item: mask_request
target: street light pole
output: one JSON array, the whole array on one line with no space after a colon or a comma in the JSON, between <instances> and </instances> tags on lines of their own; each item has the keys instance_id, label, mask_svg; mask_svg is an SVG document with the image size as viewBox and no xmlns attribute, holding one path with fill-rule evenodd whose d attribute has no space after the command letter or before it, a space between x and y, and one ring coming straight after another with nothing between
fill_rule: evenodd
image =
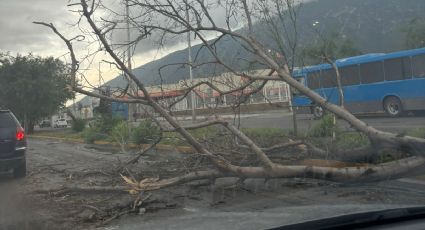
<instances>
[{"instance_id":1,"label":"street light pole","mask_svg":"<svg viewBox=\"0 0 425 230\"><path fill-rule=\"evenodd\" d=\"M188 49L188 56L189 72L189 76L191 84L192 86L193 82L192 61L191 46L190 29L187 33ZM195 122L196 120L196 116L195 107L196 109L195 96L194 89L192 89L191 94L191 104L192 118L192 122ZM188 24L189 22L189 12L187 7L186 9L186 18Z\"/></svg>"}]
</instances>

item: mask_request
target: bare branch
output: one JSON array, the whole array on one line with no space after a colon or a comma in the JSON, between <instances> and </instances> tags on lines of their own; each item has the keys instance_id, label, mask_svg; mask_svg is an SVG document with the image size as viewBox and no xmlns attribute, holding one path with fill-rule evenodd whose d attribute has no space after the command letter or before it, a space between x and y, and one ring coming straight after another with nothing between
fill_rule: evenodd
<instances>
[{"instance_id":1,"label":"bare branch","mask_svg":"<svg viewBox=\"0 0 425 230\"><path fill-rule=\"evenodd\" d=\"M253 34L253 27L252 23L251 14L249 11L248 4L247 6L247 2L246 0L242 0L243 6L245 13L246 19L247 17L248 25L249 35L252 36Z\"/></svg>"}]
</instances>

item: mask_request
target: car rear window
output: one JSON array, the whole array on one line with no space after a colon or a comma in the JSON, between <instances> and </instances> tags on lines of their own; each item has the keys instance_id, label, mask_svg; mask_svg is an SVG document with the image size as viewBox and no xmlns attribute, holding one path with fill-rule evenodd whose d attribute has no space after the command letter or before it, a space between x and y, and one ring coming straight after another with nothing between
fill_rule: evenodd
<instances>
[{"instance_id":1,"label":"car rear window","mask_svg":"<svg viewBox=\"0 0 425 230\"><path fill-rule=\"evenodd\" d=\"M17 124L14 117L8 112L0 112L0 128L4 128L15 127Z\"/></svg>"}]
</instances>

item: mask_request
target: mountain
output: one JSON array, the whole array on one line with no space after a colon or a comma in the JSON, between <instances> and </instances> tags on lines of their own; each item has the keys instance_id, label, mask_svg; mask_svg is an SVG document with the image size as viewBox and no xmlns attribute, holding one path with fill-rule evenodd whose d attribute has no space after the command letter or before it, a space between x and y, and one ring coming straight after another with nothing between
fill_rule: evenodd
<instances>
[{"instance_id":1,"label":"mountain","mask_svg":"<svg viewBox=\"0 0 425 230\"><path fill-rule=\"evenodd\" d=\"M312 27L313 22L320 22L318 29L321 33L336 32L352 41L357 48L363 53L388 52L405 49L405 34L403 30L413 18L424 17L425 5L425 0L318 0L305 3L298 9L297 18L298 42L301 48L311 43L317 36ZM176 83L180 80L188 78L188 66L168 64L187 62L187 48L170 54L162 58L133 69L134 73L147 85ZM222 59L226 64L238 70L262 68L259 64L251 65L255 57L241 46L238 42L229 37L224 37L217 44L216 48ZM226 71L225 67L215 64L208 64L193 69L194 78L204 77L218 74ZM254 32L258 40L263 44L270 44L270 48L274 49L276 45L265 25L258 21L254 26ZM191 47L193 56L198 53L195 64L210 62L214 59L207 49L199 45ZM126 87L126 80L120 76L105 84L112 87ZM158 70L165 65L170 65L161 69L161 76ZM82 104L89 100L82 100Z\"/></svg>"}]
</instances>

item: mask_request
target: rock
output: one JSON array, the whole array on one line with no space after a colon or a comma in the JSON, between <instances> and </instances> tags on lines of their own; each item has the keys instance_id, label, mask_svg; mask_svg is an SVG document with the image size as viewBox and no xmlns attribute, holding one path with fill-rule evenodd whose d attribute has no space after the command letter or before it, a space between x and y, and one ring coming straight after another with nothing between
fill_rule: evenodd
<instances>
[{"instance_id":1,"label":"rock","mask_svg":"<svg viewBox=\"0 0 425 230\"><path fill-rule=\"evenodd\" d=\"M84 220L85 221L93 221L94 218L96 214L96 212L92 210L88 209L85 209L77 215L77 217Z\"/></svg>"},{"instance_id":2,"label":"rock","mask_svg":"<svg viewBox=\"0 0 425 230\"><path fill-rule=\"evenodd\" d=\"M141 215L145 214L146 212L146 208L139 208L139 210L138 214Z\"/></svg>"}]
</instances>

